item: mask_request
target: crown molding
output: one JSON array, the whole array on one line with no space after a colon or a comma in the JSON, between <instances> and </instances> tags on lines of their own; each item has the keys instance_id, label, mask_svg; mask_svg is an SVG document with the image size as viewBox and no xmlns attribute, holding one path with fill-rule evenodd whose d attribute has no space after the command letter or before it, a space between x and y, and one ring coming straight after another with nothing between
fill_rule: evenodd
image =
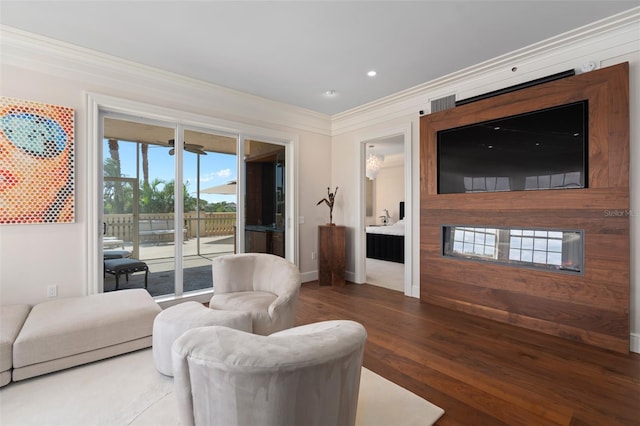
<instances>
[{"instance_id":1,"label":"crown molding","mask_svg":"<svg viewBox=\"0 0 640 426\"><path fill-rule=\"evenodd\" d=\"M640 38L640 6L626 11L478 64L362 105L347 111L331 116L333 136L406 116L417 116L420 110L430 112L430 100L454 94L460 99L527 81L572 68L579 69L586 59L598 62L633 51L637 51ZM518 66L518 72L514 74L511 70L513 66Z\"/></svg>"},{"instance_id":2,"label":"crown molding","mask_svg":"<svg viewBox=\"0 0 640 426\"><path fill-rule=\"evenodd\" d=\"M60 77L89 83L88 91L101 91L105 87L117 87L119 92L154 94L164 101L169 96L173 107L209 115L243 123L267 127L284 126L329 136L334 136L399 118L417 115L418 111L430 112L430 101L453 93L460 99L541 77L571 68L578 68L586 58L598 62L639 49L640 6L632 9L478 64L331 116L263 98L162 70L6 26L0 24L1 63L21 67L39 72L43 69ZM518 73L511 72L511 68L517 65Z\"/></svg>"},{"instance_id":3,"label":"crown molding","mask_svg":"<svg viewBox=\"0 0 640 426\"><path fill-rule=\"evenodd\" d=\"M171 99L170 107L202 114L205 110L207 115L264 127L282 126L331 136L330 116L202 81L137 63L0 24L0 62L4 65L16 66L37 72L45 71L58 77L86 83L85 91L103 91L107 88L112 88L120 93L129 93L136 99L139 95L157 97L162 100Z\"/></svg>"}]
</instances>

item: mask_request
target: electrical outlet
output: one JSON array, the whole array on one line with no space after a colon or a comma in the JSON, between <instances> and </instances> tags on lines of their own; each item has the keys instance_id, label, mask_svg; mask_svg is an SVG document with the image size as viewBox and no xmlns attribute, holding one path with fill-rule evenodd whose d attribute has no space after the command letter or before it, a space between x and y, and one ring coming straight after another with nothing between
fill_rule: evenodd
<instances>
[{"instance_id":1,"label":"electrical outlet","mask_svg":"<svg viewBox=\"0 0 640 426\"><path fill-rule=\"evenodd\" d=\"M312 260L316 260L317 258L317 252L313 251L312 250L311 256Z\"/></svg>"},{"instance_id":2,"label":"electrical outlet","mask_svg":"<svg viewBox=\"0 0 640 426\"><path fill-rule=\"evenodd\" d=\"M51 298L52 297L57 297L57 285L51 285L47 287L47 297Z\"/></svg>"}]
</instances>

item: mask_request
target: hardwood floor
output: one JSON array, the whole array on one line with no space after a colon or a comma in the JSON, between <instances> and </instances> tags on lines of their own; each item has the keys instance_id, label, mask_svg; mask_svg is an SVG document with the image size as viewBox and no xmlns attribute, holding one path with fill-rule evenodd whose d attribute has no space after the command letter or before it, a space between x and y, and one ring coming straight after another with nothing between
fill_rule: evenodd
<instances>
[{"instance_id":1,"label":"hardwood floor","mask_svg":"<svg viewBox=\"0 0 640 426\"><path fill-rule=\"evenodd\" d=\"M332 319L352 319L364 325L368 333L364 359L364 366L443 408L445 412L438 425L640 425L640 354L624 355L427 304L398 292L375 286L350 284L343 288L321 287L315 282L303 284L297 312L297 325Z\"/></svg>"}]
</instances>

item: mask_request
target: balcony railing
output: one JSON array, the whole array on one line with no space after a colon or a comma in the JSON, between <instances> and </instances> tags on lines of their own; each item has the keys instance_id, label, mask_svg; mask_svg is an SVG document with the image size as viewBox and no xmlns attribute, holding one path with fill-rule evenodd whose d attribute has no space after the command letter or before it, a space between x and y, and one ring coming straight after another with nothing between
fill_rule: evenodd
<instances>
[{"instance_id":1,"label":"balcony railing","mask_svg":"<svg viewBox=\"0 0 640 426\"><path fill-rule=\"evenodd\" d=\"M196 217L196 212L189 212L184 214L184 222L185 238L188 239L194 238L198 235L202 237L233 235L236 223L236 212L212 213L200 213L200 218ZM119 240L130 242L134 240L133 236L134 232L134 218L133 214L104 214L105 232L106 236L113 237ZM139 223L160 222L167 223L167 228L172 230L174 217L173 213L160 213L156 214L139 214ZM139 229L145 228L139 225Z\"/></svg>"}]
</instances>

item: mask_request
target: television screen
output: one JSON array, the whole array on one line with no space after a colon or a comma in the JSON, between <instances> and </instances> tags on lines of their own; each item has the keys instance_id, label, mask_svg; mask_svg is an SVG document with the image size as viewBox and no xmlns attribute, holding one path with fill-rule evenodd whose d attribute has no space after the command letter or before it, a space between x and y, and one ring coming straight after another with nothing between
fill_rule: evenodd
<instances>
[{"instance_id":1,"label":"television screen","mask_svg":"<svg viewBox=\"0 0 640 426\"><path fill-rule=\"evenodd\" d=\"M437 132L438 194L580 188L587 188L588 130L588 109L587 100L574 103L441 131Z\"/></svg>"}]
</instances>

